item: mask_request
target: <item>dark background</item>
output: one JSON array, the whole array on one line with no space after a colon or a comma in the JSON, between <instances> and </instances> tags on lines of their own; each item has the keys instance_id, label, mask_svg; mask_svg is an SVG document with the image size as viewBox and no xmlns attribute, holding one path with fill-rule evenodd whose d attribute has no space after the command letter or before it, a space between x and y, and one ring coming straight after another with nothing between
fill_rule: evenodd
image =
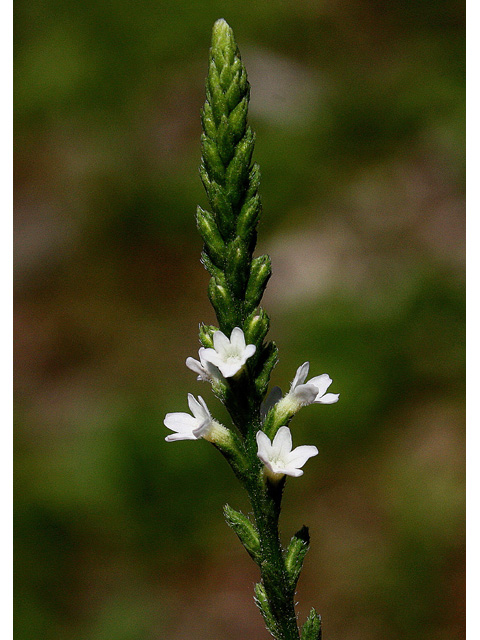
<instances>
[{"instance_id":1,"label":"dark background","mask_svg":"<svg viewBox=\"0 0 480 640\"><path fill-rule=\"evenodd\" d=\"M310 526L312 544L298 588L300 620L314 604L323 615L325 640L453 640L464 635L464 5L454 0L360 0L220 2L124 0L17 0L15 8L15 434L15 476L16 640L114 640L267 639L252 597L257 570L221 516L224 502L248 511L246 500L224 460L206 441L165 444L164 413L186 410L186 392L201 393L218 419L226 420L222 407L184 365L185 357L197 355L197 323L215 321L206 296L207 275L198 262L202 244L194 225L195 206L207 204L198 175L200 123L211 26L221 16L234 28L252 86L250 122L257 134L255 157L262 169L263 216L258 250L272 256L274 272L264 300L281 358L271 381L286 388L298 365L310 359L312 376L328 371L341 398L337 405L307 407L292 423L294 444L315 444L321 452L306 464L304 477L288 481L281 522L285 540L304 523Z\"/></svg>"}]
</instances>

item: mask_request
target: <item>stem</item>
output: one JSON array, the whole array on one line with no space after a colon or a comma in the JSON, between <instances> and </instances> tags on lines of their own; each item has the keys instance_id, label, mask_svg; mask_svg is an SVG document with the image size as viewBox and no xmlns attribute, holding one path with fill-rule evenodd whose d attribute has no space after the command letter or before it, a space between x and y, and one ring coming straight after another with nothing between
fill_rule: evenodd
<instances>
[{"instance_id":1,"label":"stem","mask_svg":"<svg viewBox=\"0 0 480 640\"><path fill-rule=\"evenodd\" d=\"M245 484L253 510L255 521L259 536L262 553L261 574L272 615L275 621L278 632L277 640L299 640L299 635L292 591L288 583L283 550L280 540L278 524L284 479L275 485L265 480L262 469L254 446L250 446L249 451L252 470L256 468L258 473L252 472L250 478Z\"/></svg>"}]
</instances>

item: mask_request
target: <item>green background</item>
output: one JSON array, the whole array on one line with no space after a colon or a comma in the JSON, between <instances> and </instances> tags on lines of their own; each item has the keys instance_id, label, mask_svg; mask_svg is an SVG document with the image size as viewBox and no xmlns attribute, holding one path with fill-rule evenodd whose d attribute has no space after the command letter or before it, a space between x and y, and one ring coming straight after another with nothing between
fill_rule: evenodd
<instances>
[{"instance_id":1,"label":"green background","mask_svg":"<svg viewBox=\"0 0 480 640\"><path fill-rule=\"evenodd\" d=\"M451 640L464 635L464 5L453 0L359 0L222 2L101 0L19 0L15 7L15 580L15 637L20 640L268 639L252 597L257 570L222 518L223 503L248 511L248 505L227 464L206 441L165 443L164 413L186 410L186 392L202 394L216 418L227 420L222 407L184 365L185 357L197 355L197 323L215 321L206 296L207 275L199 263L201 243L194 224L195 206L207 204L198 175L200 123L211 26L221 16L233 27L252 85L250 122L257 135L255 157L262 169L261 193L264 206L257 250L271 254L274 272L264 300L281 357L271 381L286 389L298 365L309 359L312 375L328 372L334 381L330 391L341 393L338 405L305 407L292 423L294 444L315 444L321 453L306 464L304 477L287 481L281 524L285 541L304 523L310 526L312 544L298 588L300 620L313 604L323 615L325 640Z\"/></svg>"}]
</instances>

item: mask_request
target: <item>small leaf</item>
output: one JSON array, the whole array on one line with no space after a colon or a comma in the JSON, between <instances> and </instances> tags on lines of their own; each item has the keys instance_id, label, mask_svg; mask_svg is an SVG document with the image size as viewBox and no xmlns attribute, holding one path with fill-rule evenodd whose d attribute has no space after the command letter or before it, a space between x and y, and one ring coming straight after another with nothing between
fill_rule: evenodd
<instances>
[{"instance_id":1,"label":"small leaf","mask_svg":"<svg viewBox=\"0 0 480 640\"><path fill-rule=\"evenodd\" d=\"M225 505L224 509L224 513L227 524L234 530L243 545L254 561L260 564L262 560L260 544L258 533L256 529L247 516L233 509L229 505Z\"/></svg>"},{"instance_id":2,"label":"small leaf","mask_svg":"<svg viewBox=\"0 0 480 640\"><path fill-rule=\"evenodd\" d=\"M312 608L308 617L302 628L301 636L301 640L321 640L322 633L321 632L321 618L316 612L314 608Z\"/></svg>"},{"instance_id":3,"label":"small leaf","mask_svg":"<svg viewBox=\"0 0 480 640\"><path fill-rule=\"evenodd\" d=\"M307 526L303 526L292 538L285 553L285 562L289 583L292 591L294 591L302 568L304 559L309 547L310 538Z\"/></svg>"},{"instance_id":4,"label":"small leaf","mask_svg":"<svg viewBox=\"0 0 480 640\"><path fill-rule=\"evenodd\" d=\"M268 630L274 638L280 638L284 636L279 636L276 622L272 614L265 589L262 583L257 583L255 586L255 601L263 617Z\"/></svg>"}]
</instances>

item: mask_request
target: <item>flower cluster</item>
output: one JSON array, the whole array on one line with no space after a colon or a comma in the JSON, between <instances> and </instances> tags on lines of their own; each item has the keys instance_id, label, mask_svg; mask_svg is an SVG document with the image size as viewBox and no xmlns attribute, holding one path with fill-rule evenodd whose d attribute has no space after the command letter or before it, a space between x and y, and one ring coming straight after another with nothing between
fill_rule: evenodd
<instances>
[{"instance_id":1,"label":"flower cluster","mask_svg":"<svg viewBox=\"0 0 480 640\"><path fill-rule=\"evenodd\" d=\"M241 374L247 361L256 351L255 345L246 343L244 332L240 327L234 327L229 338L219 329L213 333L213 348L200 347L199 352L199 360L189 357L186 361L187 367L196 373L198 380L212 382L216 380L237 377ZM326 393L333 380L326 374L315 376L306 382L310 364L306 362L298 368L287 394L283 397L279 387L275 387L262 405L261 412L263 419L269 414L281 419L283 416L290 417L302 407L313 403L330 404L337 402L340 394ZM317 447L306 445L292 449L292 437L289 427L283 424L277 427L272 441L264 431L259 430L256 435L258 458L263 462L266 475L272 480L277 480L285 475L300 477L304 472L300 469L310 457L318 454ZM206 439L218 444L228 438L229 430L214 420L201 396L196 400L192 394L188 394L188 404L192 415L185 413L168 413L164 421L165 426L174 432L166 437L167 441Z\"/></svg>"}]
</instances>

